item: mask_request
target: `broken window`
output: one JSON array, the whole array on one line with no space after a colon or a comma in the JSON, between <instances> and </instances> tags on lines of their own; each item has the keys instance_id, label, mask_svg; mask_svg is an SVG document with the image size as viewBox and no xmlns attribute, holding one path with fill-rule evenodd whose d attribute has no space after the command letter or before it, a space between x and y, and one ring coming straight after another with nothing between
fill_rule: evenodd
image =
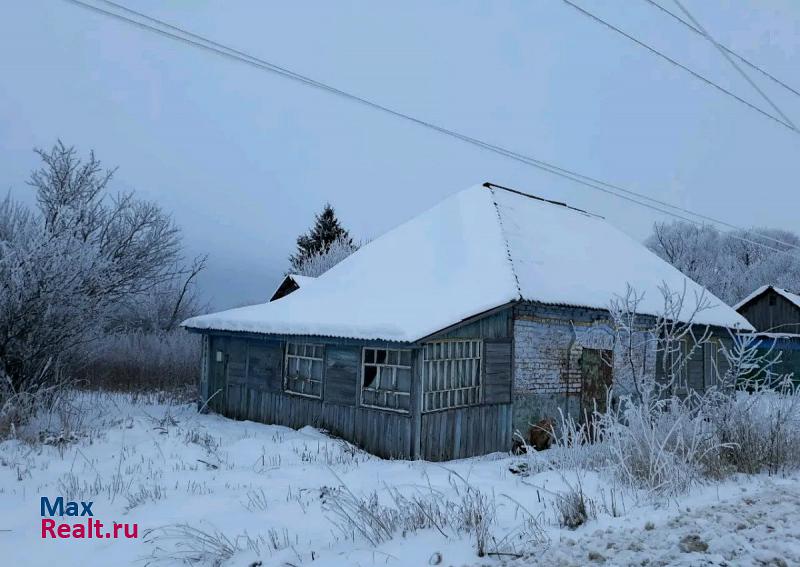
<instances>
[{"instance_id":1,"label":"broken window","mask_svg":"<svg viewBox=\"0 0 800 567\"><path fill-rule=\"evenodd\" d=\"M481 361L483 344L481 340L447 340L427 343L424 350L423 411L431 411L479 404L481 400Z\"/></svg>"},{"instance_id":2,"label":"broken window","mask_svg":"<svg viewBox=\"0 0 800 567\"><path fill-rule=\"evenodd\" d=\"M408 412L410 408L411 370L411 351L407 350L376 348L363 348L363 379L361 395L361 405L403 412Z\"/></svg>"},{"instance_id":3,"label":"broken window","mask_svg":"<svg viewBox=\"0 0 800 567\"><path fill-rule=\"evenodd\" d=\"M286 346L286 354L284 387L285 391L311 397L322 398L323 359L324 345L288 342Z\"/></svg>"}]
</instances>

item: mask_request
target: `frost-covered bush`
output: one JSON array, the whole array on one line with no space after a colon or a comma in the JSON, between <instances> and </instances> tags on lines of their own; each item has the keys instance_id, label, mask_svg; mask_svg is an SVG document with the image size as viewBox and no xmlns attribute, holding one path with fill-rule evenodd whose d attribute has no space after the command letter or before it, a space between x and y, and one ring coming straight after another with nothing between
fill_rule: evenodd
<instances>
[{"instance_id":1,"label":"frost-covered bush","mask_svg":"<svg viewBox=\"0 0 800 567\"><path fill-rule=\"evenodd\" d=\"M74 149L59 142L48 151L37 150L43 166L32 173L29 183L36 192L36 207L28 207L8 197L0 203L0 382L0 429L18 425L49 403L72 377L69 372L83 348L108 330L125 302L165 288L176 292L167 296L175 300L162 318L174 324L191 294L191 281L204 264L200 258L190 267L183 266L180 232L170 216L156 204L136 198L132 193L112 195L107 190L114 170L104 171L92 153L83 161Z\"/></svg>"},{"instance_id":2,"label":"frost-covered bush","mask_svg":"<svg viewBox=\"0 0 800 567\"><path fill-rule=\"evenodd\" d=\"M720 461L737 472L752 474L762 472L776 474L800 468L800 393L789 380L774 389L758 386L752 391L738 391L710 398L708 416L717 438L722 445Z\"/></svg>"}]
</instances>

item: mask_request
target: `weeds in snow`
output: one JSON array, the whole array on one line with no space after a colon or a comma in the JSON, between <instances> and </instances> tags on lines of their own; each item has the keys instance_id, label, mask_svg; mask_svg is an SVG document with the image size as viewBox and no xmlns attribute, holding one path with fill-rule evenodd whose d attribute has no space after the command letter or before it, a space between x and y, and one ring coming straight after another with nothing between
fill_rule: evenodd
<instances>
[{"instance_id":1,"label":"weeds in snow","mask_svg":"<svg viewBox=\"0 0 800 567\"><path fill-rule=\"evenodd\" d=\"M154 551L145 559L145 565L173 565L177 563L206 565L214 567L219 567L238 553L248 551L257 556L269 552L278 551L291 547L292 542L287 530L269 529L266 535L252 536L245 533L232 538L215 529L207 531L185 524L176 524L148 530L144 535L144 542L154 545Z\"/></svg>"},{"instance_id":2,"label":"weeds in snow","mask_svg":"<svg viewBox=\"0 0 800 567\"><path fill-rule=\"evenodd\" d=\"M473 539L476 553L479 557L492 554L501 555L528 556L541 549L540 545L546 541L536 519L528 513L521 525L510 533L498 539L493 532L497 527L496 499L468 483L463 477L453 473L450 477L450 483L455 492L455 498L450 498L430 486L425 490L419 490L410 495L405 495L395 488L387 487L383 503L377 492L372 492L365 495L357 495L345 485L325 490L322 495L323 509L341 536L350 539L361 538L376 546L399 535L404 536L421 530L434 529L446 538L467 534Z\"/></svg>"}]
</instances>

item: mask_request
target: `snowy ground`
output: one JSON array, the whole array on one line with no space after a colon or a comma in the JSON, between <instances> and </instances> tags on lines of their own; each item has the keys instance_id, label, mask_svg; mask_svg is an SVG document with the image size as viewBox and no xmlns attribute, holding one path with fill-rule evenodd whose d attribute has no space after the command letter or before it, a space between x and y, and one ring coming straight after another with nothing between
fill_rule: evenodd
<instances>
[{"instance_id":1,"label":"snowy ground","mask_svg":"<svg viewBox=\"0 0 800 567\"><path fill-rule=\"evenodd\" d=\"M679 500L653 502L644 495L620 488L602 475L553 472L531 460L527 475L510 472L526 460L501 454L443 464L379 460L308 427L300 431L198 414L192 407L163 404L121 395L81 395L76 401L83 422L66 441L57 435L39 444L17 439L0 443L0 531L0 557L1 565L176 565L195 560L200 564L233 566L272 565L333 567L383 565L703 565L800 565L800 484L797 477L741 477L725 483L700 487ZM112 521L138 524L138 539L41 539L40 496L93 501L93 517L109 525ZM559 500L580 484L586 496L590 519L574 531L560 526ZM445 510L464 515L477 509L487 530L486 556L478 557L476 530L459 523L424 516ZM375 492L381 505L365 536L359 529L358 514L352 514L350 523L335 513ZM375 524L385 524L393 537L373 544ZM406 504L405 517L396 510Z\"/></svg>"}]
</instances>

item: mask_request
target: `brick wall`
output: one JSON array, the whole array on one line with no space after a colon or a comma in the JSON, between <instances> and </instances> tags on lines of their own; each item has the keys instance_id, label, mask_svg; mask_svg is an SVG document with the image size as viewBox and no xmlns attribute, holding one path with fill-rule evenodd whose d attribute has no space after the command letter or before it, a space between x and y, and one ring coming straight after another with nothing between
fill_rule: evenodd
<instances>
[{"instance_id":1,"label":"brick wall","mask_svg":"<svg viewBox=\"0 0 800 567\"><path fill-rule=\"evenodd\" d=\"M563 413L576 415L580 410L580 400L582 379L579 362L583 348L611 350L614 346L607 311L600 310L521 304L514 309L514 401L515 407L514 426L521 431L527 428L527 423L535 422L544 417L558 417L559 408ZM620 393L627 391L631 383L629 369L621 365L623 348L619 347L614 357L614 390ZM648 353L642 352L649 371L655 372L655 344Z\"/></svg>"}]
</instances>

